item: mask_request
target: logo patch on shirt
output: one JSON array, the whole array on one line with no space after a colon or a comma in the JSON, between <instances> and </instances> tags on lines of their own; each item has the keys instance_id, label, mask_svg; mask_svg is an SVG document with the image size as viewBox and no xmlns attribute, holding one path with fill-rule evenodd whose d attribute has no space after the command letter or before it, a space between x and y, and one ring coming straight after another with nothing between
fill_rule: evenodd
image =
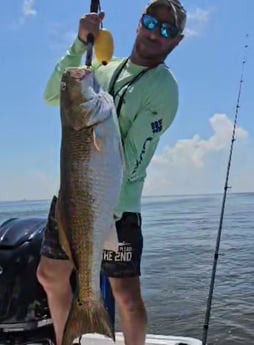
<instances>
[{"instance_id":1,"label":"logo patch on shirt","mask_svg":"<svg viewBox=\"0 0 254 345\"><path fill-rule=\"evenodd\" d=\"M151 123L152 131L153 133L157 133L161 132L163 127L162 126L162 119L155 121Z\"/></svg>"}]
</instances>

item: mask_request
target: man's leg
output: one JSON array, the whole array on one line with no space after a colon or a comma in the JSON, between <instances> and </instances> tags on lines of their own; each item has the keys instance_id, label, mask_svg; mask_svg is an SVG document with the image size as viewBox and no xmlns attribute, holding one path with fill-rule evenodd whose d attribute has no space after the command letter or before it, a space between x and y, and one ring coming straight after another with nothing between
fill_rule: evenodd
<instances>
[{"instance_id":1,"label":"man's leg","mask_svg":"<svg viewBox=\"0 0 254 345\"><path fill-rule=\"evenodd\" d=\"M37 271L37 276L39 281L43 287L46 293L47 297L48 304L50 311L54 327L56 339L56 345L61 345L65 324L67 319L71 304L72 298L72 291L70 283L70 276L72 271L72 267L71 263L67 260L62 260L52 259L42 256Z\"/></svg>"},{"instance_id":2,"label":"man's leg","mask_svg":"<svg viewBox=\"0 0 254 345\"><path fill-rule=\"evenodd\" d=\"M44 289L46 293L49 307L54 327L57 345L61 345L62 341L63 333L68 314L69 312L72 299L72 291L70 283L70 277L73 267L65 253L60 246L58 232L57 223L55 217L55 209L57 198L53 197L51 204L43 240L41 251L41 259L37 269L37 277Z\"/></svg>"},{"instance_id":3,"label":"man's leg","mask_svg":"<svg viewBox=\"0 0 254 345\"><path fill-rule=\"evenodd\" d=\"M116 301L119 312L120 320L121 325L124 336L125 341L125 345L145 345L146 329L147 319L146 312L143 300L141 295L140 282L139 277L131 277L129 278L109 278L113 294Z\"/></svg>"},{"instance_id":4,"label":"man's leg","mask_svg":"<svg viewBox=\"0 0 254 345\"><path fill-rule=\"evenodd\" d=\"M103 254L102 271L108 276L119 313L121 326L124 334L125 341L125 345L144 345L145 341L147 318L144 303L141 295L140 278L140 266L143 244L143 238L141 228L141 214L125 212L119 221L116 222L116 227L119 243L119 248L117 253L104 250Z\"/></svg>"}]
</instances>

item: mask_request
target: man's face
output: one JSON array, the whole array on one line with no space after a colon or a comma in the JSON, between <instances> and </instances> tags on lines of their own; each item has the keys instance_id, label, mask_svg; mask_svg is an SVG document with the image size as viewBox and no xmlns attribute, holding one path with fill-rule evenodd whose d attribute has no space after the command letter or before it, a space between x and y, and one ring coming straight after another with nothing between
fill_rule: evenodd
<instances>
[{"instance_id":1,"label":"man's face","mask_svg":"<svg viewBox=\"0 0 254 345\"><path fill-rule=\"evenodd\" d=\"M158 25L152 30L146 29L140 21L137 31L137 34L135 44L136 52L141 58L149 60L159 60L163 61L166 57L175 47L179 43L183 37L182 35L178 35L174 38L166 38L161 36L160 31L160 25ZM159 5L152 8L149 12L149 14L161 22L170 24L174 24L174 16L172 11L169 6L163 5Z\"/></svg>"}]
</instances>

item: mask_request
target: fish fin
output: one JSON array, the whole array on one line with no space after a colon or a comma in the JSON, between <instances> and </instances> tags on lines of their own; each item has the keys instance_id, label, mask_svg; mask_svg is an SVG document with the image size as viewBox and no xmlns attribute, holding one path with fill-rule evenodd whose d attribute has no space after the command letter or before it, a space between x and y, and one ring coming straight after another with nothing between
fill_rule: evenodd
<instances>
[{"instance_id":1,"label":"fish fin","mask_svg":"<svg viewBox=\"0 0 254 345\"><path fill-rule=\"evenodd\" d=\"M65 232L64 222L61 215L60 206L60 197L59 195L56 205L55 214L57 223L59 239L61 246L64 251L68 257L71 262L73 263L72 255L68 239Z\"/></svg>"},{"instance_id":2,"label":"fish fin","mask_svg":"<svg viewBox=\"0 0 254 345\"><path fill-rule=\"evenodd\" d=\"M62 345L71 345L73 342L73 340L85 334L90 333L96 333L104 335L110 338L115 342L115 336L114 327L110 319L109 315L104 306L103 300L89 300L89 301L80 303L74 296L72 304L65 327L63 337Z\"/></svg>"},{"instance_id":3,"label":"fish fin","mask_svg":"<svg viewBox=\"0 0 254 345\"><path fill-rule=\"evenodd\" d=\"M103 147L103 141L101 137L97 134L96 128L94 128L93 131L93 142L95 147L97 151L102 151Z\"/></svg>"}]
</instances>

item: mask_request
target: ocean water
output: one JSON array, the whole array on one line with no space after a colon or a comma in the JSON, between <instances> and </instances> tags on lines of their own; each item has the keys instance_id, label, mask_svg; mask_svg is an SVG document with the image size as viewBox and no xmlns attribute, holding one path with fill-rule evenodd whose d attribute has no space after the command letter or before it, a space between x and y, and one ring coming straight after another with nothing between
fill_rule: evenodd
<instances>
[{"instance_id":1,"label":"ocean water","mask_svg":"<svg viewBox=\"0 0 254 345\"><path fill-rule=\"evenodd\" d=\"M149 322L149 333L188 336L202 339L202 334L216 241L221 209L222 195L215 195L150 197L143 198L143 220L144 250L142 264L142 278L143 296L147 307ZM229 193L227 197L216 277L208 336L208 344L219 345L250 345L254 343L254 194L250 193L234 194ZM0 223L10 217L47 216L49 201L21 201L19 202L0 202Z\"/></svg>"}]
</instances>

